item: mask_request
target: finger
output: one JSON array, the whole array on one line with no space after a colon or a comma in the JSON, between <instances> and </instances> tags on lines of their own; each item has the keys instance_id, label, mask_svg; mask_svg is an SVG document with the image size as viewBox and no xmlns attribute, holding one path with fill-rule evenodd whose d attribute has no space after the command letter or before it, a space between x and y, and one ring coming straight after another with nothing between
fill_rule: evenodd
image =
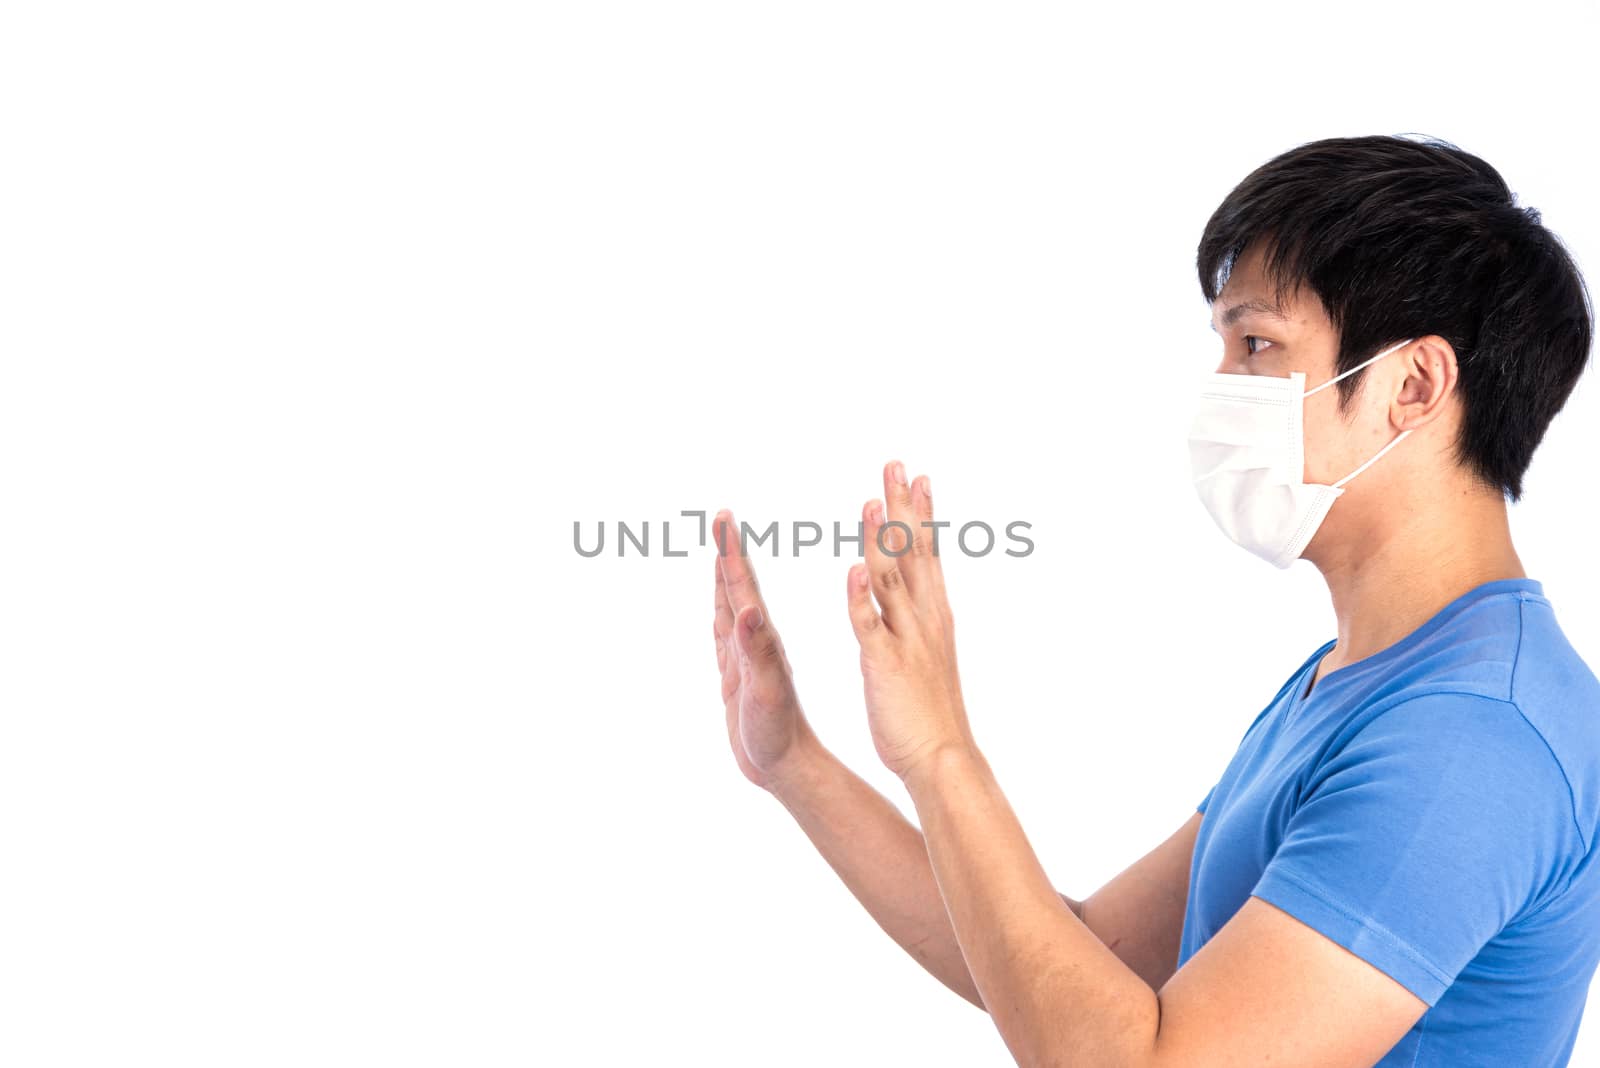
<instances>
[{"instance_id":1,"label":"finger","mask_svg":"<svg viewBox=\"0 0 1600 1068\"><path fill-rule=\"evenodd\" d=\"M714 558L713 564L716 575L716 606L713 627L717 665L721 674L723 698L726 702L737 689L738 679L738 664L733 645L733 615L729 607L720 562Z\"/></svg>"},{"instance_id":2,"label":"finger","mask_svg":"<svg viewBox=\"0 0 1600 1068\"><path fill-rule=\"evenodd\" d=\"M883 536L889 554L898 561L902 573L913 595L918 595L927 584L923 577L925 562L914 548L918 528L914 517L913 496L903 463L895 459L886 465L883 472L884 496L887 513L887 521Z\"/></svg>"},{"instance_id":3,"label":"finger","mask_svg":"<svg viewBox=\"0 0 1600 1068\"><path fill-rule=\"evenodd\" d=\"M716 641L717 662L721 679L721 693L723 701L728 702L739 689L740 673L740 661L731 636L727 638L718 637Z\"/></svg>"},{"instance_id":4,"label":"finger","mask_svg":"<svg viewBox=\"0 0 1600 1068\"><path fill-rule=\"evenodd\" d=\"M918 536L913 540L912 555L921 558L923 568L918 574L926 579L928 593L942 604L947 602L942 571L942 548L938 543L938 529L932 525L934 521L931 493L931 479L926 475L920 475L914 480L911 488L913 524Z\"/></svg>"},{"instance_id":5,"label":"finger","mask_svg":"<svg viewBox=\"0 0 1600 1068\"><path fill-rule=\"evenodd\" d=\"M887 554L880 546L880 535L888 519L882 502L873 499L863 508L863 540L866 566L870 576L872 590L877 598L882 617L892 631L899 632L914 625L915 616L903 575L895 558Z\"/></svg>"},{"instance_id":6,"label":"finger","mask_svg":"<svg viewBox=\"0 0 1600 1068\"><path fill-rule=\"evenodd\" d=\"M733 620L733 612L730 606L722 564L719 556L714 551L713 558L713 568L715 572L714 611L713 631L719 641L728 640L731 635Z\"/></svg>"},{"instance_id":7,"label":"finger","mask_svg":"<svg viewBox=\"0 0 1600 1068\"><path fill-rule=\"evenodd\" d=\"M942 569L942 550L937 543L938 528L931 526L933 519L933 507L931 493L931 479L925 474L913 481L913 508L920 529L925 529L929 534L928 565L928 600L933 606L932 618L936 618L941 626L947 645L951 671L959 692L959 672L954 641L954 626Z\"/></svg>"},{"instance_id":8,"label":"finger","mask_svg":"<svg viewBox=\"0 0 1600 1068\"><path fill-rule=\"evenodd\" d=\"M865 564L854 564L847 571L847 606L853 630L863 649L875 647L885 636L882 620L873 602L870 586L870 574Z\"/></svg>"},{"instance_id":9,"label":"finger","mask_svg":"<svg viewBox=\"0 0 1600 1068\"><path fill-rule=\"evenodd\" d=\"M738 526L729 510L719 511L713 531L714 545L724 581L725 592L733 617L752 604L766 610L750 559L744 552Z\"/></svg>"}]
</instances>

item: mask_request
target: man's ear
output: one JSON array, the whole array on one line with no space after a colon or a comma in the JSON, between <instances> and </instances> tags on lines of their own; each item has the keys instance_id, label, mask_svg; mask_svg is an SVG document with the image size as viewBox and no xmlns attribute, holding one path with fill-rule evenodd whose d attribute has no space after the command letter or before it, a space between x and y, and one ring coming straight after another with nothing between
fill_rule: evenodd
<instances>
[{"instance_id":1,"label":"man's ear","mask_svg":"<svg viewBox=\"0 0 1600 1068\"><path fill-rule=\"evenodd\" d=\"M1442 415L1456 390L1458 379L1458 362L1452 345L1439 335L1428 335L1418 338L1394 355L1405 369L1405 377L1391 408L1391 418L1396 428L1402 430L1414 430L1426 425Z\"/></svg>"}]
</instances>

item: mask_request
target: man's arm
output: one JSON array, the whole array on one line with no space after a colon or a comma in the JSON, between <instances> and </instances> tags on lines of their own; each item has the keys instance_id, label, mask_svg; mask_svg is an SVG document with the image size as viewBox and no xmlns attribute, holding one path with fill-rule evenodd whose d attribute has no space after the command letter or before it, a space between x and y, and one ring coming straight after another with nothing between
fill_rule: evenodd
<instances>
[{"instance_id":1,"label":"man's arm","mask_svg":"<svg viewBox=\"0 0 1600 1068\"><path fill-rule=\"evenodd\" d=\"M820 745L808 739L810 750L800 769L772 789L817 849L880 927L932 975L980 1009L986 1007L970 974L933 875L923 834L889 801ZM1202 815L1196 812L1170 837L1082 902L1060 893L1060 898L1123 962L1155 989L1168 980L1175 968L1187 892L1190 857Z\"/></svg>"},{"instance_id":2,"label":"man's arm","mask_svg":"<svg viewBox=\"0 0 1600 1068\"><path fill-rule=\"evenodd\" d=\"M1049 886L1023 831L980 752L961 748L938 751L912 768L904 778L923 824L933 868L971 975L1003 1037L1019 1064L1092 1065L1113 1068L1198 1068L1245 1063L1278 1063L1353 1068L1374 1063L1399 1040L1429 1006L1405 986L1288 913L1255 896L1158 992L1114 956Z\"/></svg>"},{"instance_id":3,"label":"man's arm","mask_svg":"<svg viewBox=\"0 0 1600 1068\"><path fill-rule=\"evenodd\" d=\"M951 989L981 1009L985 1007L966 966L933 874L922 833L887 799L819 743L807 741L810 751L793 773L771 787L772 794L784 805L821 855L882 929L923 967Z\"/></svg>"},{"instance_id":4,"label":"man's arm","mask_svg":"<svg viewBox=\"0 0 1600 1068\"><path fill-rule=\"evenodd\" d=\"M1442 747L1438 738L1457 732L1461 709L1451 708L1405 733L1408 742L1357 759L1353 788L1331 788L1325 819L1301 811L1312 878L1283 869L1276 901L1256 893L1159 991L1106 946L1054 890L976 743L961 694L952 618L939 562L925 539L896 537L887 545L885 505L871 500L862 510L865 564L853 566L845 579L849 616L859 643L869 726L878 756L904 782L917 811L934 875L971 978L1008 1047L1020 1064L1106 1068L1182 1068L1265 1063L1340 1068L1373 1065L1410 1029L1455 974L1529 893L1527 874L1541 870L1537 857L1518 859L1516 884L1505 894L1485 894L1471 878L1470 863L1487 870L1502 827L1463 832L1458 799L1432 785L1420 806L1393 791L1396 777L1431 785L1446 777L1484 796L1483 782L1496 782L1507 770L1496 751L1504 743L1519 747L1515 778L1532 781L1506 812L1551 811L1571 793L1554 789L1559 768L1523 717L1489 713L1495 733ZM1465 847L1470 867L1458 877L1476 920L1464 937L1440 940L1425 926L1410 942L1375 951L1348 934L1353 900L1390 918L1361 932L1379 939L1411 921L1409 912L1350 883L1353 860L1330 860L1329 841L1357 841L1356 859L1368 861L1374 849L1422 865L1412 901L1426 894L1427 868ZM933 510L926 480L918 478L914 498L897 462L885 471L885 490L894 514L926 519ZM1364 949L1364 958L1302 919L1304 915ZM1436 851L1414 849L1415 834L1437 836ZM1411 776L1396 776L1393 757L1413 763ZM1384 825L1401 824L1399 845ZM1267 868L1282 860L1293 831ZM1345 886L1331 894L1312 884Z\"/></svg>"},{"instance_id":5,"label":"man's arm","mask_svg":"<svg viewBox=\"0 0 1600 1068\"><path fill-rule=\"evenodd\" d=\"M1128 967L1154 990L1159 990L1175 972L1187 902L1192 855L1203 815L1196 810L1175 832L1079 904L1062 895L1080 921Z\"/></svg>"},{"instance_id":6,"label":"man's arm","mask_svg":"<svg viewBox=\"0 0 1600 1068\"><path fill-rule=\"evenodd\" d=\"M750 562L737 545L730 512L719 511L714 524L716 543L713 629L730 743L741 773L779 798L845 884L891 938L942 982L978 1007L985 1007L968 969L934 878L923 834L886 799L827 752L806 723L793 687L791 673ZM1154 984L1164 981L1174 967L1188 879L1188 866L1198 814L1182 829L1083 903L1063 894L1058 897L1137 974Z\"/></svg>"}]
</instances>

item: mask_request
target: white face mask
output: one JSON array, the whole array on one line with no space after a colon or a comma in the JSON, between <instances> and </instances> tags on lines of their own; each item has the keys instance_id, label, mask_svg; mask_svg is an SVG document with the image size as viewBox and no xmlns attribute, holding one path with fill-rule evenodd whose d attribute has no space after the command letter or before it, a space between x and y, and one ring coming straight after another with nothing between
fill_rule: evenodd
<instances>
[{"instance_id":1,"label":"white face mask","mask_svg":"<svg viewBox=\"0 0 1600 1068\"><path fill-rule=\"evenodd\" d=\"M1355 470L1331 485L1304 483L1303 405L1306 398L1410 343L1408 338L1309 391L1304 390L1305 373L1297 371L1284 378L1257 375L1214 373L1207 378L1189 434L1192 475L1200 499L1224 533L1243 548L1283 569L1301 555L1344 486L1412 432L1403 431Z\"/></svg>"}]
</instances>

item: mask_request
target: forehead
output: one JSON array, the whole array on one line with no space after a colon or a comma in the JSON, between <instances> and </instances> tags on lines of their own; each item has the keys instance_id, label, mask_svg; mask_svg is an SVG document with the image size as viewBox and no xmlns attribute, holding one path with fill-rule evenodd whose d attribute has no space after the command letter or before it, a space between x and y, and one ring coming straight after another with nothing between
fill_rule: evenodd
<instances>
[{"instance_id":1,"label":"forehead","mask_svg":"<svg viewBox=\"0 0 1600 1068\"><path fill-rule=\"evenodd\" d=\"M1226 283L1211 306L1213 328L1220 331L1239 325L1253 323L1289 324L1313 329L1327 324L1318 301L1308 298L1298 289L1278 294L1267 276L1263 265L1264 255L1258 246L1252 246L1239 257L1230 270Z\"/></svg>"}]
</instances>

